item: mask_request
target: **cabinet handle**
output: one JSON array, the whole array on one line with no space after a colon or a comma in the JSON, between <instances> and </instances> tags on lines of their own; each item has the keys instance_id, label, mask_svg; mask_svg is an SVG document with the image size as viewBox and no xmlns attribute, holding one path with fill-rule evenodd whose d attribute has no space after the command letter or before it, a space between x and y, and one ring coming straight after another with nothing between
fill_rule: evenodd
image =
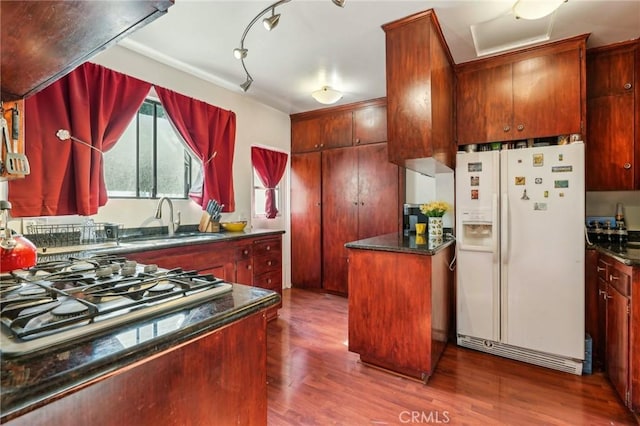
<instances>
[{"instance_id":1,"label":"cabinet handle","mask_svg":"<svg viewBox=\"0 0 640 426\"><path fill-rule=\"evenodd\" d=\"M356 144L360 144L360 139L358 138L356 138L355 141Z\"/></svg>"},{"instance_id":2,"label":"cabinet handle","mask_svg":"<svg viewBox=\"0 0 640 426\"><path fill-rule=\"evenodd\" d=\"M625 83L623 87L624 87L624 89L628 90L632 88L632 84L630 83Z\"/></svg>"},{"instance_id":3,"label":"cabinet handle","mask_svg":"<svg viewBox=\"0 0 640 426\"><path fill-rule=\"evenodd\" d=\"M252 265L247 265L247 270L251 270L252 269Z\"/></svg>"},{"instance_id":4,"label":"cabinet handle","mask_svg":"<svg viewBox=\"0 0 640 426\"><path fill-rule=\"evenodd\" d=\"M608 299L608 295L606 291L604 290L598 290L599 295L602 296L605 301Z\"/></svg>"},{"instance_id":5,"label":"cabinet handle","mask_svg":"<svg viewBox=\"0 0 640 426\"><path fill-rule=\"evenodd\" d=\"M273 279L267 279L267 284L271 284L272 280Z\"/></svg>"},{"instance_id":6,"label":"cabinet handle","mask_svg":"<svg viewBox=\"0 0 640 426\"><path fill-rule=\"evenodd\" d=\"M274 263L270 260L268 261L267 262L267 266L272 266L273 264Z\"/></svg>"},{"instance_id":7,"label":"cabinet handle","mask_svg":"<svg viewBox=\"0 0 640 426\"><path fill-rule=\"evenodd\" d=\"M517 127L518 132L519 131L522 131L524 129L524 125L523 124L519 124Z\"/></svg>"},{"instance_id":8,"label":"cabinet handle","mask_svg":"<svg viewBox=\"0 0 640 426\"><path fill-rule=\"evenodd\" d=\"M270 245L267 245L266 247L266 251L269 251L271 249Z\"/></svg>"},{"instance_id":9,"label":"cabinet handle","mask_svg":"<svg viewBox=\"0 0 640 426\"><path fill-rule=\"evenodd\" d=\"M623 167L626 171L627 170L631 169L631 164L628 162L624 164Z\"/></svg>"},{"instance_id":10,"label":"cabinet handle","mask_svg":"<svg viewBox=\"0 0 640 426\"><path fill-rule=\"evenodd\" d=\"M601 268L597 266L597 272L604 271L607 269L605 268Z\"/></svg>"},{"instance_id":11,"label":"cabinet handle","mask_svg":"<svg viewBox=\"0 0 640 426\"><path fill-rule=\"evenodd\" d=\"M358 205L358 201L354 201L353 204L357 206Z\"/></svg>"},{"instance_id":12,"label":"cabinet handle","mask_svg":"<svg viewBox=\"0 0 640 426\"><path fill-rule=\"evenodd\" d=\"M508 126L504 126L503 131L505 132L509 132L510 130L510 126L506 125Z\"/></svg>"},{"instance_id":13,"label":"cabinet handle","mask_svg":"<svg viewBox=\"0 0 640 426\"><path fill-rule=\"evenodd\" d=\"M320 145L321 148L325 146L324 145L322 142Z\"/></svg>"},{"instance_id":14,"label":"cabinet handle","mask_svg":"<svg viewBox=\"0 0 640 426\"><path fill-rule=\"evenodd\" d=\"M364 202L361 202L360 205L363 206L364 206Z\"/></svg>"},{"instance_id":15,"label":"cabinet handle","mask_svg":"<svg viewBox=\"0 0 640 426\"><path fill-rule=\"evenodd\" d=\"M244 256L248 255L249 251L246 249L244 249L242 253L244 254L242 255L246 255Z\"/></svg>"},{"instance_id":16,"label":"cabinet handle","mask_svg":"<svg viewBox=\"0 0 640 426\"><path fill-rule=\"evenodd\" d=\"M619 277L615 276L614 277L611 273L609 277L610 281L617 280L619 280Z\"/></svg>"},{"instance_id":17,"label":"cabinet handle","mask_svg":"<svg viewBox=\"0 0 640 426\"><path fill-rule=\"evenodd\" d=\"M316 144L315 143L314 148L318 148L319 146L320 145Z\"/></svg>"}]
</instances>

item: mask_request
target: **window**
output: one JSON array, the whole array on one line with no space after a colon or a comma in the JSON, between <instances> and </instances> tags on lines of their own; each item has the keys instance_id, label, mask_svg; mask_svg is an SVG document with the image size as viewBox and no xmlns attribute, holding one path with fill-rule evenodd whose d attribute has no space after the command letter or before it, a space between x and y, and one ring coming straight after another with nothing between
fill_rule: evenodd
<instances>
[{"instance_id":1,"label":"window","mask_svg":"<svg viewBox=\"0 0 640 426\"><path fill-rule=\"evenodd\" d=\"M199 161L182 142L181 138L174 129L168 119L162 105L156 101L148 99L143 102L138 112L117 144L104 155L105 181L109 197L134 198L158 198L163 196L186 199L190 188L199 169Z\"/></svg>"},{"instance_id":2,"label":"window","mask_svg":"<svg viewBox=\"0 0 640 426\"><path fill-rule=\"evenodd\" d=\"M253 217L265 217L266 213L265 209L266 203L266 190L255 169L252 168L253 182ZM275 202L278 212L277 216L280 216L282 202L281 198L280 183L275 188Z\"/></svg>"}]
</instances>

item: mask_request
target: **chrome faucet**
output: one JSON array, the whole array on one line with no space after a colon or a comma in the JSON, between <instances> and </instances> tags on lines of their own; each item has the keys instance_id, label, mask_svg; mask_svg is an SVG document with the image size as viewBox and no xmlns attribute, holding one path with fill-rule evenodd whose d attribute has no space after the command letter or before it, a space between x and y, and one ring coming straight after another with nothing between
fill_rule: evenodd
<instances>
[{"instance_id":1,"label":"chrome faucet","mask_svg":"<svg viewBox=\"0 0 640 426\"><path fill-rule=\"evenodd\" d=\"M174 210L172 201L167 197L161 197L158 202L155 214L155 219L161 219L162 215L162 205L165 200L169 205L170 211L170 215L168 227L168 232L169 236L173 236L176 231L180 225L181 215L179 211L177 213L177 219L178 220L174 221Z\"/></svg>"}]
</instances>

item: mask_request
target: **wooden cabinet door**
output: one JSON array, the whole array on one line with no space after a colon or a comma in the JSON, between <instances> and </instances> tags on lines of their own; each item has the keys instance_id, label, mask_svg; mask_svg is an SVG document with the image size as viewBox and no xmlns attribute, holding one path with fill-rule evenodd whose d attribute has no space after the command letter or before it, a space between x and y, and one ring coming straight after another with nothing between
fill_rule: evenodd
<instances>
[{"instance_id":1,"label":"wooden cabinet door","mask_svg":"<svg viewBox=\"0 0 640 426\"><path fill-rule=\"evenodd\" d=\"M321 238L321 220L322 216L321 201L321 152L300 154L293 154L291 158L291 194L290 198L291 206L291 278L292 286L302 288L321 288L322 284L321 269L322 265Z\"/></svg>"},{"instance_id":2,"label":"wooden cabinet door","mask_svg":"<svg viewBox=\"0 0 640 426\"><path fill-rule=\"evenodd\" d=\"M329 112L308 118L293 120L291 124L291 135L292 151L296 153L306 152L338 147L352 146L352 126L353 116L351 110L341 111Z\"/></svg>"},{"instance_id":3,"label":"wooden cabinet door","mask_svg":"<svg viewBox=\"0 0 640 426\"><path fill-rule=\"evenodd\" d=\"M615 50L594 55L588 55L587 60L587 94L589 99L597 97L613 95L619 95L631 92L634 86L635 50L625 47L620 50Z\"/></svg>"},{"instance_id":4,"label":"wooden cabinet door","mask_svg":"<svg viewBox=\"0 0 640 426\"><path fill-rule=\"evenodd\" d=\"M640 178L636 179L634 175L640 176L640 172L636 171L637 166L634 162L635 135L633 123L634 119L634 97L632 92L619 95L605 96L589 99L587 112L588 140L586 147L586 190L629 190L640 189Z\"/></svg>"},{"instance_id":5,"label":"wooden cabinet door","mask_svg":"<svg viewBox=\"0 0 640 426\"><path fill-rule=\"evenodd\" d=\"M357 150L350 148L342 148L325 151L322 155L322 254L323 288L328 291L347 294L347 250L343 244L358 239L358 156ZM307 252L303 256L310 256Z\"/></svg>"},{"instance_id":6,"label":"wooden cabinet door","mask_svg":"<svg viewBox=\"0 0 640 426\"><path fill-rule=\"evenodd\" d=\"M361 145L382 142L386 142L387 138L387 112L385 104L378 106L373 106L357 109L353 113L353 131L354 145Z\"/></svg>"},{"instance_id":7,"label":"wooden cabinet door","mask_svg":"<svg viewBox=\"0 0 640 426\"><path fill-rule=\"evenodd\" d=\"M457 94L457 129L458 145L496 141L508 140L513 138L514 131L512 127L513 118L512 64L504 65L463 72L458 75Z\"/></svg>"},{"instance_id":8,"label":"wooden cabinet door","mask_svg":"<svg viewBox=\"0 0 640 426\"><path fill-rule=\"evenodd\" d=\"M252 248L250 244L241 244L239 243L236 249L236 260L235 264L236 278L236 282L241 284L252 285L254 284L253 279L253 259Z\"/></svg>"},{"instance_id":9,"label":"wooden cabinet door","mask_svg":"<svg viewBox=\"0 0 640 426\"><path fill-rule=\"evenodd\" d=\"M513 63L513 91L514 119L513 124L515 131L513 139L520 139L553 136L575 133L582 133L581 121L582 115L582 68L581 49L573 49L557 53L530 58Z\"/></svg>"},{"instance_id":10,"label":"wooden cabinet door","mask_svg":"<svg viewBox=\"0 0 640 426\"><path fill-rule=\"evenodd\" d=\"M399 209L399 167L388 161L387 143L358 147L358 232L357 239L362 239L393 232L399 231L398 213Z\"/></svg>"},{"instance_id":11,"label":"wooden cabinet door","mask_svg":"<svg viewBox=\"0 0 640 426\"><path fill-rule=\"evenodd\" d=\"M623 401L628 405L629 377L629 299L620 293L615 287L610 284L608 289L607 316L606 370L609 378L617 392Z\"/></svg>"},{"instance_id":12,"label":"wooden cabinet door","mask_svg":"<svg viewBox=\"0 0 640 426\"><path fill-rule=\"evenodd\" d=\"M309 118L307 119L291 121L291 138L292 152L296 153L312 151L320 149L322 130L322 121L318 118Z\"/></svg>"}]
</instances>

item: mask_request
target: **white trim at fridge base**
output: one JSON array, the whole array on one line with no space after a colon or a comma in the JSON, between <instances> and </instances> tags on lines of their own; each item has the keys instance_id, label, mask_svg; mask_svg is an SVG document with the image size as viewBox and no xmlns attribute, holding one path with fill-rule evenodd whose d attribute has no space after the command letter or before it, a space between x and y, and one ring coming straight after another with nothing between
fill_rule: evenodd
<instances>
[{"instance_id":1,"label":"white trim at fridge base","mask_svg":"<svg viewBox=\"0 0 640 426\"><path fill-rule=\"evenodd\" d=\"M583 361L578 359L573 359L560 356L514 346L495 341L488 340L475 337L457 334L457 344L460 346L511 359L577 375L582 375Z\"/></svg>"}]
</instances>

